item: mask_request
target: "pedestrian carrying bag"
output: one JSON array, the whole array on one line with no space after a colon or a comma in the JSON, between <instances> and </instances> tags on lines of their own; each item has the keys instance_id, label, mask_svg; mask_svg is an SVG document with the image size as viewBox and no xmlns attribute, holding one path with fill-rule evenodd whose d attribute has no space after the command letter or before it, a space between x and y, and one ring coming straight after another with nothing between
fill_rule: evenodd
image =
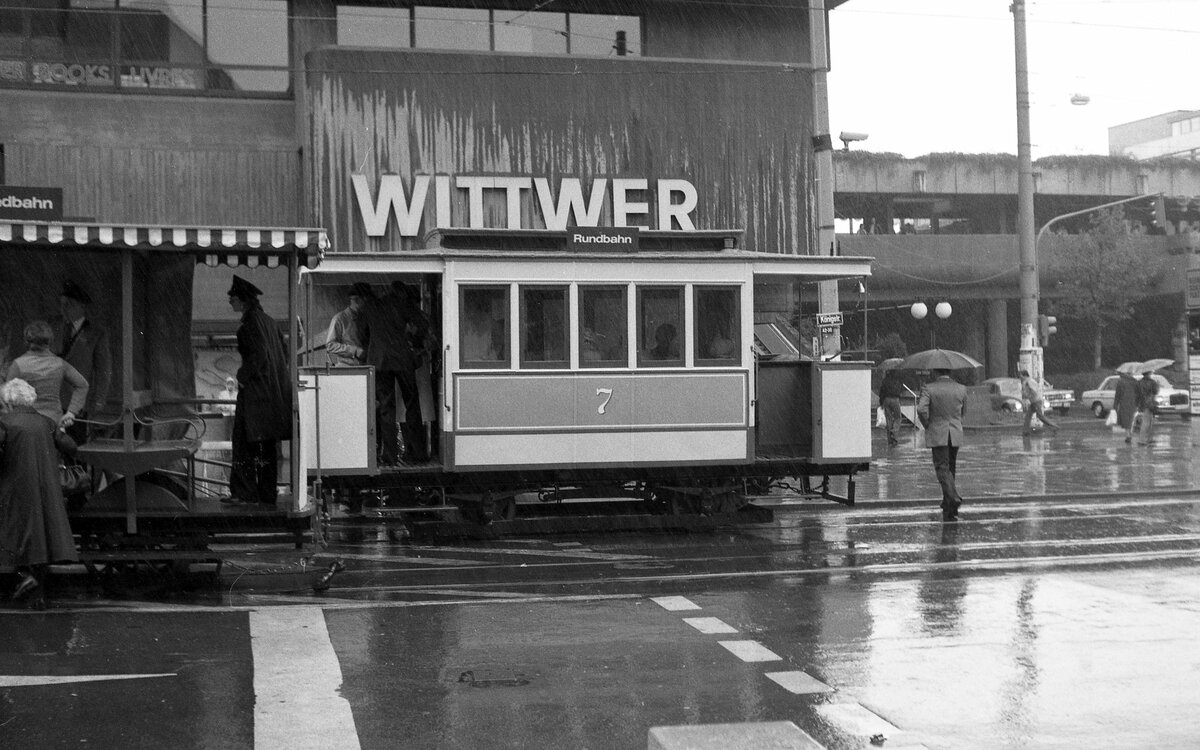
<instances>
[{"instance_id":1,"label":"pedestrian carrying bag","mask_svg":"<svg viewBox=\"0 0 1200 750\"><path fill-rule=\"evenodd\" d=\"M1111 427L1116 426L1118 422L1117 417L1117 413L1115 409L1111 409L1108 413L1105 424Z\"/></svg>"}]
</instances>

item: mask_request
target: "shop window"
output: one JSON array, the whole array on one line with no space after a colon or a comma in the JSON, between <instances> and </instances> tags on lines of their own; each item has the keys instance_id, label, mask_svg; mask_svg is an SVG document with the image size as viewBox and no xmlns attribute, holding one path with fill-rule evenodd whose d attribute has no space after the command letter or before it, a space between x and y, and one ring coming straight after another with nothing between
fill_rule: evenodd
<instances>
[{"instance_id":1,"label":"shop window","mask_svg":"<svg viewBox=\"0 0 1200 750\"><path fill-rule=\"evenodd\" d=\"M240 0L235 4L208 2L208 47L210 60L221 66L235 91L285 91L289 88L288 7L286 0ZM270 70L258 67L276 68Z\"/></svg>"},{"instance_id":2,"label":"shop window","mask_svg":"<svg viewBox=\"0 0 1200 750\"><path fill-rule=\"evenodd\" d=\"M416 6L414 10L415 34L414 39L416 47L427 49L442 49L488 51L491 47L489 20L489 11L485 9L434 7L426 6Z\"/></svg>"},{"instance_id":3,"label":"shop window","mask_svg":"<svg viewBox=\"0 0 1200 750\"><path fill-rule=\"evenodd\" d=\"M580 366L584 368L605 367L628 367L627 326L627 293L625 287L581 286L579 290L579 326Z\"/></svg>"},{"instance_id":4,"label":"shop window","mask_svg":"<svg viewBox=\"0 0 1200 750\"><path fill-rule=\"evenodd\" d=\"M637 303L638 327L638 365L648 367L667 367L683 365L684 320L683 287L643 287L638 289Z\"/></svg>"},{"instance_id":5,"label":"shop window","mask_svg":"<svg viewBox=\"0 0 1200 750\"><path fill-rule=\"evenodd\" d=\"M740 316L739 289L730 287L696 287L694 291L694 341L695 363L700 366L737 365L740 361Z\"/></svg>"},{"instance_id":6,"label":"shop window","mask_svg":"<svg viewBox=\"0 0 1200 750\"><path fill-rule=\"evenodd\" d=\"M507 287L487 287L465 286L460 289L460 337L461 365L465 368L507 368L510 360L508 347L509 291Z\"/></svg>"},{"instance_id":7,"label":"shop window","mask_svg":"<svg viewBox=\"0 0 1200 750\"><path fill-rule=\"evenodd\" d=\"M204 10L202 0L146 0L142 2L123 2L120 15L120 53L122 62L169 62L201 65L205 62L204 43Z\"/></svg>"},{"instance_id":8,"label":"shop window","mask_svg":"<svg viewBox=\"0 0 1200 750\"><path fill-rule=\"evenodd\" d=\"M338 5L337 10L337 45L382 48L410 48L412 44L412 20L409 8L393 8L381 6L358 6Z\"/></svg>"},{"instance_id":9,"label":"shop window","mask_svg":"<svg viewBox=\"0 0 1200 750\"><path fill-rule=\"evenodd\" d=\"M0 82L61 88L117 87L129 90L144 88L231 92L242 94L283 93L290 90L288 0L240 0L235 4L210 0L31 0L20 7L10 5L0 13L0 54L24 58L0 62Z\"/></svg>"},{"instance_id":10,"label":"shop window","mask_svg":"<svg viewBox=\"0 0 1200 750\"><path fill-rule=\"evenodd\" d=\"M512 11L496 10L493 14L494 50L504 52L522 52L542 54L564 54L568 51L567 44L566 13Z\"/></svg>"},{"instance_id":11,"label":"shop window","mask_svg":"<svg viewBox=\"0 0 1200 750\"><path fill-rule=\"evenodd\" d=\"M630 56L641 56L640 18L635 16L618 16L571 13L569 17L570 31L570 53L580 55L615 56L622 54Z\"/></svg>"},{"instance_id":12,"label":"shop window","mask_svg":"<svg viewBox=\"0 0 1200 750\"><path fill-rule=\"evenodd\" d=\"M568 366L568 316L567 312L568 296L567 287L551 287L529 286L521 288L520 309L520 337L521 367L533 369L544 368L564 368Z\"/></svg>"}]
</instances>

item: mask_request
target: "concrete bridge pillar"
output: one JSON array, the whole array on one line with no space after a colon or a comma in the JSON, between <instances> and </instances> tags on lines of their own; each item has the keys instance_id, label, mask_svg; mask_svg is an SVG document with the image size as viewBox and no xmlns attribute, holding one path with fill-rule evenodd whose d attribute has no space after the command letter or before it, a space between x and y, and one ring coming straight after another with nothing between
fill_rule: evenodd
<instances>
[{"instance_id":1,"label":"concrete bridge pillar","mask_svg":"<svg viewBox=\"0 0 1200 750\"><path fill-rule=\"evenodd\" d=\"M992 299L987 301L987 338L985 370L988 377L1002 377L1010 375L1009 357L1007 347L1008 343L1007 322L1007 299Z\"/></svg>"}]
</instances>

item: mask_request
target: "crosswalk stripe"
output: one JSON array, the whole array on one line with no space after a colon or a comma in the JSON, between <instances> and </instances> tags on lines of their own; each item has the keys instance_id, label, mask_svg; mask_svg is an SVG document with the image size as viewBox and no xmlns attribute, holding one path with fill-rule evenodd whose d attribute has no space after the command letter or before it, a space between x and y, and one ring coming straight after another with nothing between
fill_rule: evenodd
<instances>
[{"instance_id":1,"label":"crosswalk stripe","mask_svg":"<svg viewBox=\"0 0 1200 750\"><path fill-rule=\"evenodd\" d=\"M833 688L819 680L802 671L781 672L765 673L767 677L792 693L796 695L834 692Z\"/></svg>"},{"instance_id":2,"label":"crosswalk stripe","mask_svg":"<svg viewBox=\"0 0 1200 750\"><path fill-rule=\"evenodd\" d=\"M719 641L720 645L728 650L740 659L746 662L755 662L778 661L781 657L755 641L745 640L737 641Z\"/></svg>"},{"instance_id":3,"label":"crosswalk stripe","mask_svg":"<svg viewBox=\"0 0 1200 750\"><path fill-rule=\"evenodd\" d=\"M700 617L698 618L683 618L685 622L702 633L707 634L723 634L738 633L737 629L727 624L718 618L712 617Z\"/></svg>"},{"instance_id":4,"label":"crosswalk stripe","mask_svg":"<svg viewBox=\"0 0 1200 750\"><path fill-rule=\"evenodd\" d=\"M665 597L655 597L650 599L669 611L698 610L702 608L686 598L681 596L667 596Z\"/></svg>"},{"instance_id":5,"label":"crosswalk stripe","mask_svg":"<svg viewBox=\"0 0 1200 750\"><path fill-rule=\"evenodd\" d=\"M324 750L359 750L360 745L350 705L339 693L343 680L339 662L330 640L322 610L317 607L275 607L249 612L251 643L254 662L254 686L255 696L254 725L255 747Z\"/></svg>"}]
</instances>

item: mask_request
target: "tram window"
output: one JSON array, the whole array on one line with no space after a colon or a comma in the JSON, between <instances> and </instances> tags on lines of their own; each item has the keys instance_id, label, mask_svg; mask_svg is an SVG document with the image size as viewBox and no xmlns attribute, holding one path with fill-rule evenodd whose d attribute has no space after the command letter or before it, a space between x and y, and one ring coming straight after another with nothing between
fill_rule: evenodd
<instances>
[{"instance_id":1,"label":"tram window","mask_svg":"<svg viewBox=\"0 0 1200 750\"><path fill-rule=\"evenodd\" d=\"M581 286L579 290L579 316L580 366L585 368L594 367L626 367L628 363L627 334L627 308L625 287Z\"/></svg>"},{"instance_id":2,"label":"tram window","mask_svg":"<svg viewBox=\"0 0 1200 750\"><path fill-rule=\"evenodd\" d=\"M740 361L739 326L739 289L731 287L696 287L694 293L695 336L694 347L696 363L700 365L721 365L736 364Z\"/></svg>"},{"instance_id":3,"label":"tram window","mask_svg":"<svg viewBox=\"0 0 1200 750\"><path fill-rule=\"evenodd\" d=\"M637 300L639 365L653 367L683 366L683 287L640 287Z\"/></svg>"},{"instance_id":4,"label":"tram window","mask_svg":"<svg viewBox=\"0 0 1200 750\"><path fill-rule=\"evenodd\" d=\"M570 365L567 356L568 294L566 287L525 286L521 288L520 307L520 337L521 367L526 368L564 368Z\"/></svg>"},{"instance_id":5,"label":"tram window","mask_svg":"<svg viewBox=\"0 0 1200 750\"><path fill-rule=\"evenodd\" d=\"M507 339L509 311L508 287L462 287L460 293L460 345L462 366L466 368L503 368L508 366L509 358Z\"/></svg>"}]
</instances>

